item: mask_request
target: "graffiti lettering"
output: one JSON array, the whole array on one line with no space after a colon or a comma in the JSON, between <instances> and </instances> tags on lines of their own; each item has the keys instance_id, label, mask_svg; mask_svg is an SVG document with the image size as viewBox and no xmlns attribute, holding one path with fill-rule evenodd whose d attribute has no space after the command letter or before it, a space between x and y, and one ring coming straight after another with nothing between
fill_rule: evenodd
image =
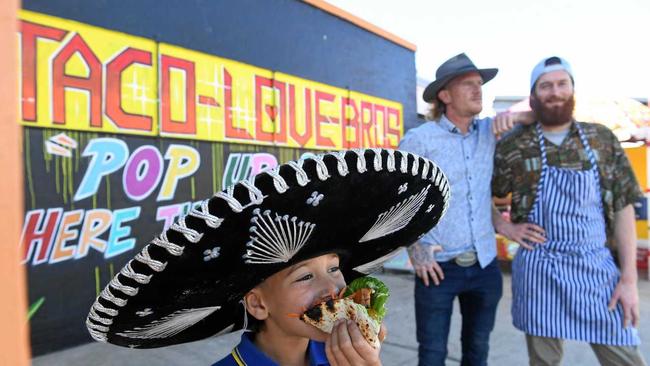
<instances>
[{"instance_id":1,"label":"graffiti lettering","mask_svg":"<svg viewBox=\"0 0 650 366\"><path fill-rule=\"evenodd\" d=\"M140 201L148 197L155 189L163 176L163 159L156 147L149 145L141 146L130 155L127 145L121 140L113 138L98 138L90 141L84 150L82 156L91 158L85 174L74 196L74 201L79 201L95 195L101 183L103 177L108 176L124 167L122 181L125 192L129 198L135 201ZM172 144L168 148L163 158L169 162L157 200L162 201L172 199L179 181L194 174L200 166L200 154L191 146Z\"/></svg>"},{"instance_id":2,"label":"graffiti lettering","mask_svg":"<svg viewBox=\"0 0 650 366\"><path fill-rule=\"evenodd\" d=\"M173 137L200 140L331 150L361 147L396 147L403 132L402 107L400 103L275 72L170 45L27 11L21 11L21 108L23 125L75 130ZM109 43L100 40L111 39Z\"/></svg>"},{"instance_id":3,"label":"graffiti lettering","mask_svg":"<svg viewBox=\"0 0 650 366\"><path fill-rule=\"evenodd\" d=\"M131 250L135 247L135 239L130 237L131 227L125 223L139 218L141 209L137 206L112 211L104 209L83 210L83 209L64 212L62 208L50 208L46 211L42 209L27 211L21 239L23 264L31 260L32 265L47 263L53 264L73 259L79 259L88 255L90 247L103 254L105 258L110 258ZM103 240L99 237L108 231L107 240Z\"/></svg>"},{"instance_id":4,"label":"graffiti lettering","mask_svg":"<svg viewBox=\"0 0 650 366\"><path fill-rule=\"evenodd\" d=\"M239 181L246 179L258 174L263 170L275 168L278 164L277 158L271 154L265 153L257 153L253 154L249 153L233 153L229 155L224 172L222 183L222 190Z\"/></svg>"}]
</instances>

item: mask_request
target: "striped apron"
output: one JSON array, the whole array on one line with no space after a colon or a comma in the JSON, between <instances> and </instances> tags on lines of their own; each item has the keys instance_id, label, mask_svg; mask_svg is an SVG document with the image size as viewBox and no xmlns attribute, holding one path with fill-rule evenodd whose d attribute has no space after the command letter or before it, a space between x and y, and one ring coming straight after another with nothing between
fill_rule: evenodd
<instances>
[{"instance_id":1,"label":"striped apron","mask_svg":"<svg viewBox=\"0 0 650 366\"><path fill-rule=\"evenodd\" d=\"M600 178L594 153L588 143L580 126L576 124L580 138L591 164L591 169L582 171L548 166L545 145L540 125L536 126L541 153L542 169L534 204L527 221L545 228L547 241L542 245L536 245L534 250L519 249L513 261L512 287L513 295L512 313L514 326L529 335L576 340L599 344L630 346L640 344L637 330L631 327L623 328L623 312L620 303L611 313L607 307L619 278L620 274L606 245L606 230L600 190Z\"/></svg>"}]
</instances>

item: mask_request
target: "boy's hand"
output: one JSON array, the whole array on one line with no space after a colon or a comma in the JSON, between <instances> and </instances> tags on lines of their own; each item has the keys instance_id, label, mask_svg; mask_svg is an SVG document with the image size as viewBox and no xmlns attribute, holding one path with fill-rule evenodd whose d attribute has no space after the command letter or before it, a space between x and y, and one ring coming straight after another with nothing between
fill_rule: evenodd
<instances>
[{"instance_id":1,"label":"boy's hand","mask_svg":"<svg viewBox=\"0 0 650 366\"><path fill-rule=\"evenodd\" d=\"M332 366L345 366L349 365L360 366L381 366L381 362L379 356L379 349L373 348L363 336L360 331L355 321L348 320L342 321L335 325L325 345L325 349L328 360Z\"/></svg>"}]
</instances>

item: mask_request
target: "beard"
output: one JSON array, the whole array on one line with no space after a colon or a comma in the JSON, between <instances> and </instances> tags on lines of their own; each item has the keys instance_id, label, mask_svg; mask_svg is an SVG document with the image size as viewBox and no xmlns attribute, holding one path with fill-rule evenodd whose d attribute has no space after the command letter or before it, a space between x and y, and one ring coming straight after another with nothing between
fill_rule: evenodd
<instances>
[{"instance_id":1,"label":"beard","mask_svg":"<svg viewBox=\"0 0 650 366\"><path fill-rule=\"evenodd\" d=\"M549 126L557 126L562 125L572 120L575 103L574 94L570 97L559 106L555 107L548 107L533 94L531 94L529 102L531 108L534 113L536 118L542 125ZM547 102L562 101L558 98L550 98Z\"/></svg>"}]
</instances>

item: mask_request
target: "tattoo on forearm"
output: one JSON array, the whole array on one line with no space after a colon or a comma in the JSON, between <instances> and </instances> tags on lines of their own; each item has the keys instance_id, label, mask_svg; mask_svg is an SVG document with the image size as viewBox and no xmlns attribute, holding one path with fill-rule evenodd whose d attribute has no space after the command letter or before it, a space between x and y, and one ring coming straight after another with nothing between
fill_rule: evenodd
<instances>
[{"instance_id":1,"label":"tattoo on forearm","mask_svg":"<svg viewBox=\"0 0 650 366\"><path fill-rule=\"evenodd\" d=\"M417 241L416 243L408 247L409 256L413 264L424 264L429 263L433 261L433 252L432 247L428 245L424 245Z\"/></svg>"}]
</instances>

